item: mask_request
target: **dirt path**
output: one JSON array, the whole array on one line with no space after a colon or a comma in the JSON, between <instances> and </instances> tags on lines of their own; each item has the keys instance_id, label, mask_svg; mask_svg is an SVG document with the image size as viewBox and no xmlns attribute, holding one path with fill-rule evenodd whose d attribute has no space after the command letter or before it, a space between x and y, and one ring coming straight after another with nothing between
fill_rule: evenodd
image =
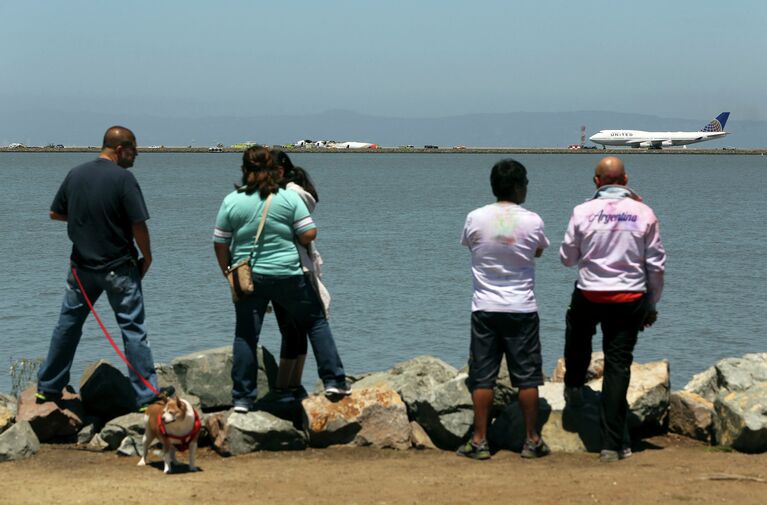
<instances>
[{"instance_id":1,"label":"dirt path","mask_svg":"<svg viewBox=\"0 0 767 505\"><path fill-rule=\"evenodd\" d=\"M70 446L44 446L40 453L29 460L0 464L0 504L189 504L351 504L370 505L430 503L439 504L531 503L578 504L720 503L767 504L767 454L749 455L712 449L684 438L669 436L652 438L629 459L615 464L600 464L594 454L558 454L536 461L524 461L516 454L502 450L489 462L469 461L444 451L402 452L340 447L289 453L259 453L224 459L204 448L199 456L200 472L164 475L159 462L147 467L136 467L137 458L87 452Z\"/></svg>"}]
</instances>

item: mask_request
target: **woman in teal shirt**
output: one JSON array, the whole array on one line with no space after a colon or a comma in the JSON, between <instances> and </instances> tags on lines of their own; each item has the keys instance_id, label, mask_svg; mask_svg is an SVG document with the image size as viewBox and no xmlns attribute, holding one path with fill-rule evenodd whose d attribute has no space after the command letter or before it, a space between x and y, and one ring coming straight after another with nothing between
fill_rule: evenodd
<instances>
[{"instance_id":1,"label":"woman in teal shirt","mask_svg":"<svg viewBox=\"0 0 767 505\"><path fill-rule=\"evenodd\" d=\"M235 412L247 412L256 400L257 346L264 315L268 304L272 300L284 308L292 321L307 332L317 361L319 373L327 394L350 394L345 378L345 372L319 298L303 274L295 241L305 246L316 238L317 228L305 205L297 194L280 188L280 176L269 149L262 146L252 146L243 153L243 185L225 197L217 216L214 234L214 248L219 267L225 275L229 266L249 257L267 197L273 195L261 236L253 254L252 266L255 289L254 294L235 303L236 324L233 348L232 393Z\"/></svg>"}]
</instances>

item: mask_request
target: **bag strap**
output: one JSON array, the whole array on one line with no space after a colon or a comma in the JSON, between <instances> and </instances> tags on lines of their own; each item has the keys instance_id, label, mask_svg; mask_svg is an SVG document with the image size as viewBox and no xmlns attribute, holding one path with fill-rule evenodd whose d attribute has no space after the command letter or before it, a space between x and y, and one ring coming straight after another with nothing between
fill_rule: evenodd
<instances>
[{"instance_id":1,"label":"bag strap","mask_svg":"<svg viewBox=\"0 0 767 505\"><path fill-rule=\"evenodd\" d=\"M265 201L264 206L259 224L250 255L249 262L252 263L256 248L264 227L266 219L272 199L274 193L270 193Z\"/></svg>"}]
</instances>

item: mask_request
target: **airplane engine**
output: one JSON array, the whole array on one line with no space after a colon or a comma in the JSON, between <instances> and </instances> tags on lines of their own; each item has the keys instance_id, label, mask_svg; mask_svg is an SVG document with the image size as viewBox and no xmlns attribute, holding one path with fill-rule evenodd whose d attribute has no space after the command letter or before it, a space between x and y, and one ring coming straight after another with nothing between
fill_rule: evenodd
<instances>
[{"instance_id":1,"label":"airplane engine","mask_svg":"<svg viewBox=\"0 0 767 505\"><path fill-rule=\"evenodd\" d=\"M669 147L674 145L673 141L669 140L668 140L661 142L661 145L665 147Z\"/></svg>"}]
</instances>

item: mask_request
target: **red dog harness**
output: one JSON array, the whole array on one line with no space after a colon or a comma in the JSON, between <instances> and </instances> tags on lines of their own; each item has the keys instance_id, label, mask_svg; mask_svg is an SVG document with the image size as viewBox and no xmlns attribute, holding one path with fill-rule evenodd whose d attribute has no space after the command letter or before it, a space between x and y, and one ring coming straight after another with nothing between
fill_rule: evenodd
<instances>
[{"instance_id":1,"label":"red dog harness","mask_svg":"<svg viewBox=\"0 0 767 505\"><path fill-rule=\"evenodd\" d=\"M161 434L168 438L180 441L178 444L173 444L177 450L183 452L187 450L191 442L199 432L201 428L201 421L195 409L194 414L195 416L193 428L187 435L181 436L174 435L166 432L166 428L162 418L162 414L158 414L158 427Z\"/></svg>"}]
</instances>

